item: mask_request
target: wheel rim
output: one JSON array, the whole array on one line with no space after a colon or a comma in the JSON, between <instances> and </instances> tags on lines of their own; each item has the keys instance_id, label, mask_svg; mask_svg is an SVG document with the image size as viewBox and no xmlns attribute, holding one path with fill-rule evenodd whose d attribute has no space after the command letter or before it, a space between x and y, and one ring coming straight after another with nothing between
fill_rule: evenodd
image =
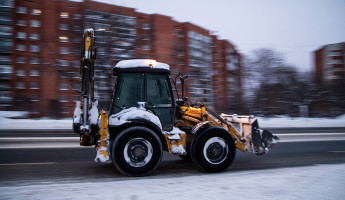
<instances>
[{"instance_id":1,"label":"wheel rim","mask_svg":"<svg viewBox=\"0 0 345 200\"><path fill-rule=\"evenodd\" d=\"M224 139L219 137L211 137L205 144L203 150L203 154L205 158L209 163L216 164L222 163L227 157L228 155L228 146Z\"/></svg>"},{"instance_id":2,"label":"wheel rim","mask_svg":"<svg viewBox=\"0 0 345 200\"><path fill-rule=\"evenodd\" d=\"M150 142L143 138L135 138L131 140L126 144L123 152L125 161L130 165L133 167L141 167L147 164L151 159L153 154L153 150L152 146Z\"/></svg>"}]
</instances>

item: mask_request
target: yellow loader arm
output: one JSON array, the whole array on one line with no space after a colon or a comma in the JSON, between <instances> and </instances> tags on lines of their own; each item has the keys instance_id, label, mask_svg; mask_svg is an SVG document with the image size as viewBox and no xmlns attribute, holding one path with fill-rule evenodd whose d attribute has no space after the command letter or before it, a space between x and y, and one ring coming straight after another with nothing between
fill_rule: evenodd
<instances>
[{"instance_id":1,"label":"yellow loader arm","mask_svg":"<svg viewBox=\"0 0 345 200\"><path fill-rule=\"evenodd\" d=\"M180 111L181 115L179 120L176 122L182 124L192 126L192 134L196 133L200 127L207 125L211 125L221 127L229 131L233 138L235 139L237 148L246 153L246 151L256 153L257 155L261 155L267 152L279 139L278 137L273 135L269 131L260 129L257 120L253 115L249 116L237 115L236 114L232 115L223 114L219 115L214 111L208 107L201 101L197 101L196 106L181 106Z\"/></svg>"}]
</instances>

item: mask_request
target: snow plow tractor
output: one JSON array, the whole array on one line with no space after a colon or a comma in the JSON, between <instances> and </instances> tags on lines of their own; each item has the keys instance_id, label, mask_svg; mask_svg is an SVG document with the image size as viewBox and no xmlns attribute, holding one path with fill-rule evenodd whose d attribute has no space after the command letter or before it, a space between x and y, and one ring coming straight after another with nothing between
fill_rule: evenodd
<instances>
[{"instance_id":1,"label":"snow plow tractor","mask_svg":"<svg viewBox=\"0 0 345 200\"><path fill-rule=\"evenodd\" d=\"M95 57L92 53L94 52L93 41L86 49L85 44L94 37L92 29L85 29L83 39L83 47L81 67L82 88L89 88L82 91L81 100L76 103L73 120L74 132L80 135L80 146L95 146L97 153L95 162L112 162L119 171L128 176L143 176L152 173L160 164L164 151L174 154L186 159L190 159L202 170L208 172L219 172L225 170L231 165L236 153L236 149L261 155L267 152L279 138L273 135L269 131L259 129L258 123L254 116L229 115L225 114L219 115L201 101L196 101L195 105L189 105L187 99L183 94L184 82L187 77L180 74L170 79L170 67L166 64L147 59L139 59L120 61L114 68L115 83L112 103L108 112L102 111L98 112L97 106L98 102L93 100L93 65ZM182 87L182 95L178 94L177 87L180 83ZM177 92L174 98L173 87Z\"/></svg>"}]
</instances>

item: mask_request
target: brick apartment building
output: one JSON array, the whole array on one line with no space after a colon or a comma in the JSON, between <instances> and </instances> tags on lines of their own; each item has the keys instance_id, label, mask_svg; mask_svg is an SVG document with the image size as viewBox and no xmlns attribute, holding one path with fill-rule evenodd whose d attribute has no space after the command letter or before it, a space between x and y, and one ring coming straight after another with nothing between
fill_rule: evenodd
<instances>
[{"instance_id":1,"label":"brick apartment building","mask_svg":"<svg viewBox=\"0 0 345 200\"><path fill-rule=\"evenodd\" d=\"M321 85L327 85L332 84L340 80L345 80L345 42L340 42L342 43L331 44L325 45L319 49L315 51L314 50L315 73L317 82Z\"/></svg>"},{"instance_id":2,"label":"brick apartment building","mask_svg":"<svg viewBox=\"0 0 345 200\"><path fill-rule=\"evenodd\" d=\"M136 58L149 58L170 64L173 76L179 73L188 74L190 78L186 81L186 95L192 99L201 99L220 111L225 111L235 107L241 102L241 58L235 47L228 40L220 40L208 30L191 23L180 23L165 15L138 13L135 9L86 0L81 2L62 0L16 0L12 1L8 0L8 5L0 5L1 15L10 17L10 23L5 24L5 17L0 18L0 25L9 28L0 30L0 38L1 44L8 40L11 46L7 48L0 46L0 64L1 74L0 78L1 110L25 110L30 112L33 117L49 116L72 117L75 101L79 99L80 79L79 75L81 38L84 28L94 28L96 37L97 58L95 65L95 97L100 101L102 109L108 109L111 98L113 84L112 67L120 60Z\"/></svg>"},{"instance_id":3,"label":"brick apartment building","mask_svg":"<svg viewBox=\"0 0 345 200\"><path fill-rule=\"evenodd\" d=\"M12 35L13 30L12 21L12 16L13 7L10 1L6 2L7 1L0 1L0 110L6 110L12 107L11 88L11 77L12 73L11 60L12 44L13 46Z\"/></svg>"}]
</instances>

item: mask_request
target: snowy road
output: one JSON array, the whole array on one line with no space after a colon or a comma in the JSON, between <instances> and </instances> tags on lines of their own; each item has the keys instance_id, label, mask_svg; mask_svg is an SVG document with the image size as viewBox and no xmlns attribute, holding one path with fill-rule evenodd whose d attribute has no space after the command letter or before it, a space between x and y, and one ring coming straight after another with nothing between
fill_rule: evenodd
<instances>
[{"instance_id":1,"label":"snowy road","mask_svg":"<svg viewBox=\"0 0 345 200\"><path fill-rule=\"evenodd\" d=\"M93 148L55 148L33 149L0 149L0 199L118 199L122 200L191 199L261 199L343 199L345 192L343 188L345 181L345 141L327 141L325 142L314 142L282 143L278 145L268 154L264 156L256 156L252 154L238 152L233 164L226 172L215 174L208 174L198 171L191 162L187 162L169 154L165 154L161 165L153 175L147 177L135 178L124 177L115 170L112 165L98 165L92 161L95 153Z\"/></svg>"},{"instance_id":2,"label":"snowy road","mask_svg":"<svg viewBox=\"0 0 345 200\"><path fill-rule=\"evenodd\" d=\"M281 134L282 142L277 144L268 154L261 156L238 151L234 162L227 171L217 174L206 174L199 171L194 166L192 162L187 162L174 155L165 154L160 166L151 176L139 178L130 178L122 176L111 164L98 164L93 162L95 151L92 147L78 147L78 138L74 137L20 137L9 137L5 134L1 135L0 150L0 199L118 199L122 200L189 199L208 199L212 198L223 199L263 199L341 199L345 196L343 188L345 181L345 140L343 130L325 132L305 131L301 133ZM323 140L331 137L332 141ZM316 138L322 141L311 141ZM318 138L312 135L318 133ZM301 142L293 141L297 139Z\"/></svg>"}]
</instances>

